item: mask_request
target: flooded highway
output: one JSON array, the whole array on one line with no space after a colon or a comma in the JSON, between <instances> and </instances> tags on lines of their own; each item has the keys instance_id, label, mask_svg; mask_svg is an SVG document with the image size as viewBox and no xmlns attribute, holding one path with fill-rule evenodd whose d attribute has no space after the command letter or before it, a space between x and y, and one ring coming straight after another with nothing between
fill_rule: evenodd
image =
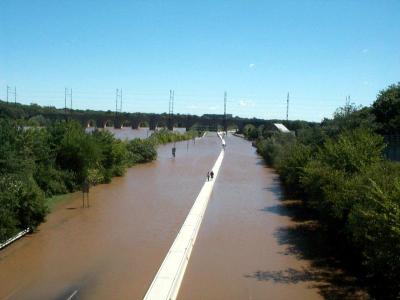
<instances>
[{"instance_id":1,"label":"flooded highway","mask_svg":"<svg viewBox=\"0 0 400 300\"><path fill-rule=\"evenodd\" d=\"M277 174L274 170L267 167L248 141L232 136L227 136L225 156L194 248L183 280L178 299L234 299L305 299L309 300L320 299L370 299L366 291L361 288L355 277L343 270L343 266L335 260L327 249L326 243L329 237L322 238L317 234L318 222L303 209L299 200L286 199Z\"/></svg>"},{"instance_id":2,"label":"flooded highway","mask_svg":"<svg viewBox=\"0 0 400 300\"><path fill-rule=\"evenodd\" d=\"M227 146L223 163L195 246L183 281L178 299L322 299L317 288L309 288L316 282L299 280L295 282L272 280L274 275L284 277L286 269L299 270L309 267L309 263L287 253L287 246L279 244L279 239L276 235L281 228L287 228L295 224L289 217L280 215L279 206L282 193L277 176L272 169L266 168L261 158L255 154L255 148L251 147L249 142L237 137L229 136L226 140Z\"/></svg>"},{"instance_id":3,"label":"flooded highway","mask_svg":"<svg viewBox=\"0 0 400 300\"><path fill-rule=\"evenodd\" d=\"M0 299L66 299L74 294L74 299L141 299L144 295L202 186L208 169L215 161L220 151L220 140L215 134L208 137L194 141L176 143L176 158L171 160L171 145L159 146L157 161L131 168L124 177L114 179L111 184L99 185L90 190L90 208L81 209L81 193L71 195L57 207L56 211L47 216L47 222L41 225L37 233L27 236L0 252Z\"/></svg>"},{"instance_id":4,"label":"flooded highway","mask_svg":"<svg viewBox=\"0 0 400 300\"><path fill-rule=\"evenodd\" d=\"M84 130L88 133L92 132L97 129L98 130L103 130L107 131L111 133L117 138L121 139L122 140L131 140L137 138L144 139L149 137L154 131L149 129L148 127L139 128L137 129L133 129L129 127L124 127L120 129L116 129L113 127L98 128L92 127L88 127Z\"/></svg>"},{"instance_id":5,"label":"flooded highway","mask_svg":"<svg viewBox=\"0 0 400 300\"><path fill-rule=\"evenodd\" d=\"M92 132L97 129L100 130L105 130L111 133L117 138L123 140L131 140L136 138L145 139L151 136L151 135L154 131L155 130L151 130L147 127L142 127L137 129L133 129L129 127L124 127L120 129L116 129L113 127L98 128L92 127L87 127L85 132ZM186 128L178 127L174 127L173 131L179 133L184 133L186 132Z\"/></svg>"},{"instance_id":6,"label":"flooded highway","mask_svg":"<svg viewBox=\"0 0 400 300\"><path fill-rule=\"evenodd\" d=\"M158 161L132 167L124 177L114 179L111 184L99 185L90 190L90 208L81 208L82 195L78 193L68 195L47 218L47 222L41 225L36 233L23 238L0 252L0 299L142 299L183 223L205 180L205 176L215 161L221 149L221 142L215 133L210 133L203 138L193 141L177 143L177 154L175 159L171 159L171 145L158 147ZM322 299L321 289L310 272L310 261L295 254L287 241L288 230L296 225L281 204L282 194L277 175L263 163L249 142L229 135L224 159L183 280L178 299ZM318 278L319 284L325 284L324 279Z\"/></svg>"}]
</instances>

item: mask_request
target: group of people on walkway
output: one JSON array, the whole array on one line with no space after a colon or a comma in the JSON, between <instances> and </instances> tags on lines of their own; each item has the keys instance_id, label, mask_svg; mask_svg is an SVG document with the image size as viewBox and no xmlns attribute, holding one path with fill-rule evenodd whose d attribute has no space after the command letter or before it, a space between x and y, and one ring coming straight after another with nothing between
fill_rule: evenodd
<instances>
[{"instance_id":1,"label":"group of people on walkway","mask_svg":"<svg viewBox=\"0 0 400 300\"><path fill-rule=\"evenodd\" d=\"M213 180L214 174L214 173L212 170L211 172L207 172L207 181L211 180L210 179L210 177L212 181Z\"/></svg>"}]
</instances>

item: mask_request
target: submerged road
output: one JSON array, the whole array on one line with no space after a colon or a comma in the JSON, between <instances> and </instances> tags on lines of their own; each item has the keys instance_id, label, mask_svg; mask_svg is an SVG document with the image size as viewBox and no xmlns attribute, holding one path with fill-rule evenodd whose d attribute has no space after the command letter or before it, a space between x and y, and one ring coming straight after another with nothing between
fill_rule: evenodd
<instances>
[{"instance_id":1,"label":"submerged road","mask_svg":"<svg viewBox=\"0 0 400 300\"><path fill-rule=\"evenodd\" d=\"M175 159L171 159L171 145L160 147L158 161L130 168L124 177L114 179L112 183L93 187L90 192L91 208L81 209L81 193L71 194L48 217L48 221L40 226L38 232L22 239L0 253L0 299L142 299L149 287L204 183L205 176L216 160L221 150L221 143L216 134L209 134L205 138L192 142L177 143L177 155ZM229 136L226 140L227 147L224 159L180 288L178 299L318 299L322 298L312 281L269 280L275 276L285 277L285 270L300 270L309 266L309 262L288 253L286 245L280 244L280 228L288 228L294 224L279 208L281 192L277 176L272 170L266 167L248 142L236 137Z\"/></svg>"},{"instance_id":2,"label":"submerged road","mask_svg":"<svg viewBox=\"0 0 400 300\"><path fill-rule=\"evenodd\" d=\"M300 270L299 275L303 275L301 271L309 267L309 262L300 259L293 255L288 255L288 249L286 245L282 245L278 242L286 237L282 230L295 225L280 206L282 193L278 177L272 169L266 167L262 160L255 152L255 148L251 147L249 142L235 136L227 136L226 141L227 146L225 156L207 211L182 284L178 299L323 299L319 294L319 289L311 287L316 283L311 279L290 277L286 270Z\"/></svg>"},{"instance_id":3,"label":"submerged road","mask_svg":"<svg viewBox=\"0 0 400 300\"><path fill-rule=\"evenodd\" d=\"M204 182L206 173L214 163L220 152L220 141L215 133L197 140L195 146L191 140L187 151L187 141L176 144L177 154L175 159L171 159L171 145L161 146L158 151L158 161L130 168L124 177L114 179L111 184L96 186L90 190L90 209L81 209L81 193L73 194L48 216L47 222L41 225L37 233L27 236L0 252L0 299L67 299L71 296L75 299L141 299L145 294L159 267L195 200Z\"/></svg>"}]
</instances>

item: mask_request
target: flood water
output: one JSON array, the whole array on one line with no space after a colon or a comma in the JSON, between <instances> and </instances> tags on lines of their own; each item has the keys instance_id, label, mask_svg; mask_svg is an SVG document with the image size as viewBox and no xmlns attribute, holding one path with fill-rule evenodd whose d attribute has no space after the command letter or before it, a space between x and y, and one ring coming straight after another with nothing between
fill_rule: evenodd
<instances>
[{"instance_id":1,"label":"flood water","mask_svg":"<svg viewBox=\"0 0 400 300\"><path fill-rule=\"evenodd\" d=\"M36 233L23 238L0 252L0 299L68 299L72 294L74 299L140 299L144 296L161 263L177 234L205 180L205 174L214 163L220 151L220 142L216 134L209 134L204 138L194 141L177 143L176 159L171 159L171 145L160 146L157 161L132 167L124 177L114 179L111 184L96 186L90 190L90 208L81 208L81 193L70 194L48 217ZM179 295L179 299L321 299L321 293L312 280L284 280L287 270L301 271L310 266L309 261L291 253L288 245L282 242L286 234L280 229L292 227L294 223L279 206L281 191L276 174L264 165L248 142L236 137L228 137L225 157L190 260Z\"/></svg>"},{"instance_id":2,"label":"flood water","mask_svg":"<svg viewBox=\"0 0 400 300\"><path fill-rule=\"evenodd\" d=\"M50 214L46 223L41 225L37 233L23 238L0 253L0 299L67 299L74 291L79 290L74 299L139 299L143 297L203 184L208 168L215 162L220 150L220 143L217 135L196 140L176 144L176 158L171 160L171 144L160 147L157 161L131 168L124 177L114 179L111 184L96 186L90 190L90 208L85 209L81 208L81 193L75 193L57 207L56 211Z\"/></svg>"},{"instance_id":3,"label":"flood water","mask_svg":"<svg viewBox=\"0 0 400 300\"><path fill-rule=\"evenodd\" d=\"M289 268L296 270L301 270L309 267L309 263L292 255L287 255L287 245L280 244L275 233L281 228L287 228L294 225L290 218L279 214L279 206L282 195L277 176L272 169L266 168L261 159L255 154L255 150L248 142L236 137L228 137L226 141L227 145L225 156L211 199L182 284L179 299L322 299L318 289L310 287L316 283L312 281L284 282L279 282L272 280L264 280L260 274L273 274L285 276L285 271Z\"/></svg>"},{"instance_id":4,"label":"flood water","mask_svg":"<svg viewBox=\"0 0 400 300\"><path fill-rule=\"evenodd\" d=\"M98 130L105 130L110 132L117 138L123 140L131 140L136 138L145 139L151 136L151 134L155 132L147 127L142 127L137 129L133 129L130 127L124 127L120 129L116 129L113 127L105 127L104 129L102 128ZM172 131L182 133L186 132L186 128L182 128L178 127ZM88 127L87 129L86 127L86 132L91 132L97 129L94 127Z\"/></svg>"}]
</instances>

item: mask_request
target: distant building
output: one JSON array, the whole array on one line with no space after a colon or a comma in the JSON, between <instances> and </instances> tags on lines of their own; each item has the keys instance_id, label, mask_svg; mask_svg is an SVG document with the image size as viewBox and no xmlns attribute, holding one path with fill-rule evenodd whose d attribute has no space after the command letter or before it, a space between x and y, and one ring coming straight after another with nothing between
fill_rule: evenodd
<instances>
[{"instance_id":1,"label":"distant building","mask_svg":"<svg viewBox=\"0 0 400 300\"><path fill-rule=\"evenodd\" d=\"M273 124L277 131L278 130L279 132L286 133L290 133L291 131L286 127L282 124L280 123L275 123Z\"/></svg>"}]
</instances>

